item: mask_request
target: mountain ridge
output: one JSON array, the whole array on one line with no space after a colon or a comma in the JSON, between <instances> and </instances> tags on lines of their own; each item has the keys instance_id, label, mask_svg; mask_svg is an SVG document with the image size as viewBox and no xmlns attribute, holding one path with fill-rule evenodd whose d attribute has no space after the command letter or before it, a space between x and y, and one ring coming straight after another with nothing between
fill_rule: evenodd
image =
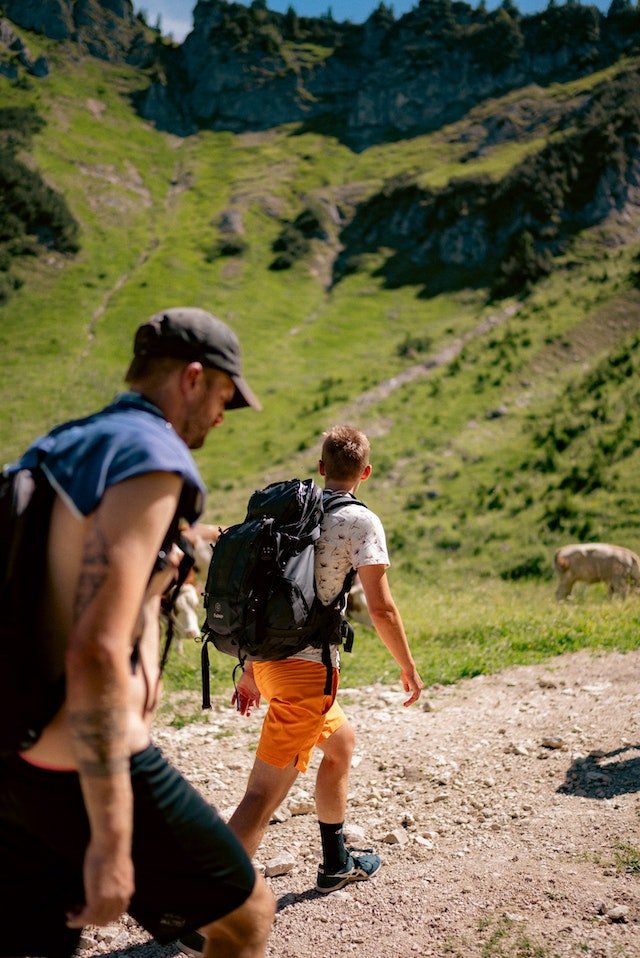
<instances>
[{"instance_id":1,"label":"mountain ridge","mask_svg":"<svg viewBox=\"0 0 640 958\"><path fill-rule=\"evenodd\" d=\"M424 133L455 121L480 101L535 82L573 78L603 68L624 54L637 52L640 13L626 7L605 17L596 7L555 6L540 14L520 16L514 6L506 3L493 14L451 0L424 0L397 21L383 3L361 27L273 13L257 2L248 8L225 0L199 0L194 10L194 28L179 48L165 48L164 72L139 99L140 114L173 132L203 128L240 131L296 122L333 133L357 151L381 142Z\"/></svg>"},{"instance_id":2,"label":"mountain ridge","mask_svg":"<svg viewBox=\"0 0 640 958\"><path fill-rule=\"evenodd\" d=\"M544 86L532 84L477 103L456 122L430 132L354 150L340 137L299 122L239 133L207 129L178 137L139 117L133 106L157 68L127 64L127 44L111 59L89 53L86 39L55 40L10 22L15 37L49 65L46 76L34 76L18 61L15 76L0 75L6 109L25 110L34 134L11 148L66 203L77 228L77 250L58 248L47 234L23 223L28 246L10 265L19 283L0 311L0 333L6 358L0 435L7 456L58 418L79 414L108 399L119 386L134 322L171 302L203 303L235 327L247 349L247 372L266 408L256 419L228 416L222 457L216 439L197 455L211 493L212 521L239 520L249 491L269 476L313 472L319 435L333 422L352 415L372 435L376 476L366 499L388 517L395 566L406 588L440 573L504 576L505 581L550 574L545 557L556 544L583 533L639 548L640 534L631 505L638 491L637 383L640 206L638 200L637 57L617 58L608 68ZM134 18L154 51L165 42ZM520 270L519 284L500 288L495 282ZM430 366L426 377L411 374L420 364Z\"/></svg>"},{"instance_id":3,"label":"mountain ridge","mask_svg":"<svg viewBox=\"0 0 640 958\"><path fill-rule=\"evenodd\" d=\"M545 12L523 16L510 0L491 13L457 0L423 0L396 21L390 8L381 3L364 24L338 23L328 18L299 18L291 8L285 15L269 11L262 0L255 0L249 7L226 0L198 0L193 12L194 28L181 45L166 42L134 14L131 0L4 0L4 14L19 25L59 41L73 41L94 56L150 69L150 84L135 97L140 114L170 132L185 136L204 128L238 132L296 122L330 131L354 149L434 130L463 116L476 102L531 84L570 79L600 70L623 55L639 52L640 12L624 0L613 0L606 16L596 6L550 5Z\"/></svg>"}]
</instances>

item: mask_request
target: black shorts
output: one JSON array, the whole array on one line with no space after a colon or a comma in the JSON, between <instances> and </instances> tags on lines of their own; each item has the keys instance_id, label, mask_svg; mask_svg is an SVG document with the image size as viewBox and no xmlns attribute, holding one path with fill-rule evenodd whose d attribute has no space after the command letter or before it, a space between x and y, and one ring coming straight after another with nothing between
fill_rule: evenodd
<instances>
[{"instance_id":1,"label":"black shorts","mask_svg":"<svg viewBox=\"0 0 640 958\"><path fill-rule=\"evenodd\" d=\"M135 891L128 912L162 944L227 915L246 901L254 886L256 872L239 841L215 811L153 745L131 758L134 805L133 857L135 872ZM89 828L77 773L43 770L16 757L0 762L0 955L61 957L73 954L81 932L65 927L66 912L84 901L82 869Z\"/></svg>"}]
</instances>

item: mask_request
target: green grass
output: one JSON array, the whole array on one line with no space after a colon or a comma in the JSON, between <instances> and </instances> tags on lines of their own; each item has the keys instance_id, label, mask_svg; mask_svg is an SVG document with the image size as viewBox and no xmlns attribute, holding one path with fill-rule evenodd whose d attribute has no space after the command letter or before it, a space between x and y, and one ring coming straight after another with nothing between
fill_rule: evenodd
<instances>
[{"instance_id":1,"label":"green grass","mask_svg":"<svg viewBox=\"0 0 640 958\"><path fill-rule=\"evenodd\" d=\"M487 938L482 944L481 958L553 958L553 954L543 946L532 943L528 937L514 921L508 918L498 918L494 924L489 923L480 931L489 933Z\"/></svg>"},{"instance_id":2,"label":"green grass","mask_svg":"<svg viewBox=\"0 0 640 958\"><path fill-rule=\"evenodd\" d=\"M594 423L583 439L558 459L557 474L541 472L534 437L538 423L565 415L567 385L581 383L602 358L632 339L640 307L629 277L638 269L638 222L617 220L581 234L513 316L482 335L473 334L479 323L507 305L489 303L483 287L428 297L419 286L388 289L377 272L390 251L381 250L363 259L360 270L331 288L325 260L333 251L314 241L309 258L283 273L269 270L276 236L305 206L321 203L342 215L394 177L409 174L430 187L445 186L451 176L503 175L554 132L544 120L523 139L494 145L478 160L468 160L471 127L488 116L509 115L520 99L568 103L625 67L625 63L575 83L518 91L478 107L465 119L426 136L380 145L355 155L335 138L301 132L295 124L258 134L202 133L182 140L157 131L134 115L129 97L147 81L134 70L85 58L69 59L58 44L24 33L32 54L45 53L53 69L46 80L17 85L0 77L0 92L6 105L34 105L47 121L30 160L65 197L81 228L81 252L73 258L46 254L19 267L24 285L0 311L3 375L0 390L0 458L6 462L51 424L105 404L120 387L134 330L146 316L170 304L196 304L211 309L236 328L244 345L246 374L264 403L263 413L232 412L196 457L210 491L206 518L226 524L240 519L252 490L276 478L314 475L322 430L346 418L370 434L374 472L361 497L383 517L393 558L390 576L424 680L429 685L543 660L578 649L627 651L638 646L638 599L609 604L596 588L559 607L552 597L551 554L573 531L550 528L544 511L564 507L553 487L576 465L591 462L596 442L624 420L615 397L635 409L633 390L603 386L609 422ZM587 494L571 495L565 504L597 537L639 549L640 448L603 465L603 485ZM394 664L374 635L359 629L354 654L344 658L343 682L352 686L398 679ZM222 215L231 210L241 217L245 251L238 257L213 257ZM182 660L173 655L169 671L170 687L198 689L198 648L190 645ZM469 340L456 358L398 387L398 377L466 335ZM214 689L228 688L232 662L217 655ZM505 582L500 576L538 562L537 579ZM300 59L324 56L322 49L298 49ZM370 392L388 382L386 395ZM508 414L488 419L501 406Z\"/></svg>"},{"instance_id":3,"label":"green grass","mask_svg":"<svg viewBox=\"0 0 640 958\"><path fill-rule=\"evenodd\" d=\"M630 844L620 844L614 851L614 859L617 870L622 873L636 875L640 874L640 850L636 847Z\"/></svg>"},{"instance_id":4,"label":"green grass","mask_svg":"<svg viewBox=\"0 0 640 958\"><path fill-rule=\"evenodd\" d=\"M631 596L624 601L609 602L601 585L577 591L574 601L556 603L552 584L506 583L489 580L443 580L440 586L407 586L407 581L397 582L390 571L390 578L420 673L427 687L436 684L450 684L462 679L496 672L514 666L550 662L558 655L585 650L598 654L604 651L630 651L637 648L640 631L640 596ZM342 687L353 688L380 682L398 684L398 668L374 632L357 624L353 653L342 656ZM184 656L171 656L167 678L170 689L189 688L197 695L200 689L200 643L186 642ZM235 660L212 649L211 654L212 689L219 694L232 690L231 675Z\"/></svg>"}]
</instances>

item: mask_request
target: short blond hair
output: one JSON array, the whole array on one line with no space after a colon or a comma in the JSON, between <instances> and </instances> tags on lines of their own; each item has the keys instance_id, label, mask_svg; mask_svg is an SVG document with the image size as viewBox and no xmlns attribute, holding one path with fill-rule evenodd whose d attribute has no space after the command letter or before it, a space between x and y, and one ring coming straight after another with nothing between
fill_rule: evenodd
<instances>
[{"instance_id":1,"label":"short blond hair","mask_svg":"<svg viewBox=\"0 0 640 958\"><path fill-rule=\"evenodd\" d=\"M346 425L336 425L323 434L323 442L321 456L327 478L340 481L359 479L369 463L370 445L367 436L357 428Z\"/></svg>"}]
</instances>

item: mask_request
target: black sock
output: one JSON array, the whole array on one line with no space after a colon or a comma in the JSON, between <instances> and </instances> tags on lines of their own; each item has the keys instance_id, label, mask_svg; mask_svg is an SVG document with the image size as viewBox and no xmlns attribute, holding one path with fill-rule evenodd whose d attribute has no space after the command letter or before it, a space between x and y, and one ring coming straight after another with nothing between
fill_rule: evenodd
<instances>
[{"instance_id":1,"label":"black sock","mask_svg":"<svg viewBox=\"0 0 640 958\"><path fill-rule=\"evenodd\" d=\"M331 824L319 822L322 843L323 855L323 864L326 872L330 874L337 872L347 863L348 853L344 843L343 827L344 823Z\"/></svg>"}]
</instances>

